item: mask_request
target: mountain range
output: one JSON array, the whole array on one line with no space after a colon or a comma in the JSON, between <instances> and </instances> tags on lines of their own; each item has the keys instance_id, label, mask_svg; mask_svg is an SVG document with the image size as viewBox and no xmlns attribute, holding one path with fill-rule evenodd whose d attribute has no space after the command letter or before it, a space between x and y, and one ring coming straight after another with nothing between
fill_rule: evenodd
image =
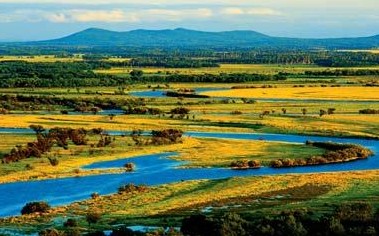
<instances>
[{"instance_id":1,"label":"mountain range","mask_svg":"<svg viewBox=\"0 0 379 236\"><path fill-rule=\"evenodd\" d=\"M370 49L379 47L379 35L368 37L344 38L309 39L299 38L277 37L270 36L253 31L242 31L208 32L191 30L182 28L171 30L137 30L122 32L118 32L95 28L90 28L62 38L51 40L21 43L23 45L46 46L64 46L105 47L144 47L167 48L201 48L224 49L249 48L296 48L319 49Z\"/></svg>"}]
</instances>

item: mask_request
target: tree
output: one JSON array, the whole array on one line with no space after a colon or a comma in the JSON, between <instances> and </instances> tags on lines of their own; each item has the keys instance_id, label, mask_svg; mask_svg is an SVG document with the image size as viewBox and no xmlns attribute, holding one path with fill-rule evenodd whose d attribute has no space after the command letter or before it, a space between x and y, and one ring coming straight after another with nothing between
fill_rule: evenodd
<instances>
[{"instance_id":1,"label":"tree","mask_svg":"<svg viewBox=\"0 0 379 236\"><path fill-rule=\"evenodd\" d=\"M336 109L337 108L328 108L327 112L329 116L330 115L331 115L335 113Z\"/></svg>"},{"instance_id":2,"label":"tree","mask_svg":"<svg viewBox=\"0 0 379 236\"><path fill-rule=\"evenodd\" d=\"M327 114L327 112L325 110L321 109L319 115L321 117Z\"/></svg>"},{"instance_id":3,"label":"tree","mask_svg":"<svg viewBox=\"0 0 379 236\"><path fill-rule=\"evenodd\" d=\"M59 160L55 157L48 157L49 163L50 161L51 166L58 166L59 164Z\"/></svg>"},{"instance_id":4,"label":"tree","mask_svg":"<svg viewBox=\"0 0 379 236\"><path fill-rule=\"evenodd\" d=\"M76 219L66 219L68 220L64 223L64 227L77 227L78 225L78 223Z\"/></svg>"},{"instance_id":5,"label":"tree","mask_svg":"<svg viewBox=\"0 0 379 236\"><path fill-rule=\"evenodd\" d=\"M28 203L22 208L21 213L22 215L36 213L46 213L49 209L50 211L50 207L48 203L44 202L40 201L42 202L32 202Z\"/></svg>"},{"instance_id":6,"label":"tree","mask_svg":"<svg viewBox=\"0 0 379 236\"><path fill-rule=\"evenodd\" d=\"M133 70L130 72L130 77L131 75L132 79L138 79L142 77L143 75L143 71L141 70Z\"/></svg>"},{"instance_id":7,"label":"tree","mask_svg":"<svg viewBox=\"0 0 379 236\"><path fill-rule=\"evenodd\" d=\"M332 218L325 219L324 222L324 226L326 226L326 231L332 234L333 235L341 235L341 236L346 234L345 231L344 226L342 225L340 220L334 217L330 217Z\"/></svg>"},{"instance_id":8,"label":"tree","mask_svg":"<svg viewBox=\"0 0 379 236\"><path fill-rule=\"evenodd\" d=\"M44 132L46 130L42 127L44 126L38 125L30 125L29 128L33 130L36 134L40 134Z\"/></svg>"},{"instance_id":9,"label":"tree","mask_svg":"<svg viewBox=\"0 0 379 236\"><path fill-rule=\"evenodd\" d=\"M124 166L126 171L129 172L133 171L135 169L135 165L132 163L126 163Z\"/></svg>"},{"instance_id":10,"label":"tree","mask_svg":"<svg viewBox=\"0 0 379 236\"><path fill-rule=\"evenodd\" d=\"M248 223L237 214L233 213L228 213L222 217L220 222L218 223L218 227L219 235L226 236L241 236L248 235L248 234L245 230L245 225Z\"/></svg>"},{"instance_id":11,"label":"tree","mask_svg":"<svg viewBox=\"0 0 379 236\"><path fill-rule=\"evenodd\" d=\"M283 108L281 109L283 114L285 115L287 113L287 109L285 108Z\"/></svg>"},{"instance_id":12,"label":"tree","mask_svg":"<svg viewBox=\"0 0 379 236\"><path fill-rule=\"evenodd\" d=\"M112 121L116 115L114 114L109 114L109 119Z\"/></svg>"},{"instance_id":13,"label":"tree","mask_svg":"<svg viewBox=\"0 0 379 236\"><path fill-rule=\"evenodd\" d=\"M262 120L264 117L265 116L270 115L270 111L264 111L260 114L259 115L259 116Z\"/></svg>"},{"instance_id":14,"label":"tree","mask_svg":"<svg viewBox=\"0 0 379 236\"><path fill-rule=\"evenodd\" d=\"M207 219L207 217L203 215L193 215L188 218L183 219L182 223L181 232L185 235L196 235L200 236L213 235L217 235L216 232L216 226L215 222L211 221L212 220Z\"/></svg>"},{"instance_id":15,"label":"tree","mask_svg":"<svg viewBox=\"0 0 379 236\"><path fill-rule=\"evenodd\" d=\"M135 232L134 231L130 229L125 226L121 227L117 229L114 229L110 235L113 236L131 236L144 235L146 234Z\"/></svg>"},{"instance_id":16,"label":"tree","mask_svg":"<svg viewBox=\"0 0 379 236\"><path fill-rule=\"evenodd\" d=\"M88 212L86 215L86 221L87 221L89 225L94 224L96 224L101 218L101 214L99 212L93 211L92 212Z\"/></svg>"},{"instance_id":17,"label":"tree","mask_svg":"<svg viewBox=\"0 0 379 236\"><path fill-rule=\"evenodd\" d=\"M0 108L0 114L5 115L9 113L10 112L6 109L2 108Z\"/></svg>"},{"instance_id":18,"label":"tree","mask_svg":"<svg viewBox=\"0 0 379 236\"><path fill-rule=\"evenodd\" d=\"M61 236L65 234L63 234L57 230L53 228L51 229L47 229L40 231L38 235L41 236Z\"/></svg>"},{"instance_id":19,"label":"tree","mask_svg":"<svg viewBox=\"0 0 379 236\"><path fill-rule=\"evenodd\" d=\"M301 111L303 115L306 115L307 113L307 109L306 108L302 108Z\"/></svg>"},{"instance_id":20,"label":"tree","mask_svg":"<svg viewBox=\"0 0 379 236\"><path fill-rule=\"evenodd\" d=\"M101 112L101 108L97 107L93 107L90 109L93 114L96 115L100 110Z\"/></svg>"}]
</instances>

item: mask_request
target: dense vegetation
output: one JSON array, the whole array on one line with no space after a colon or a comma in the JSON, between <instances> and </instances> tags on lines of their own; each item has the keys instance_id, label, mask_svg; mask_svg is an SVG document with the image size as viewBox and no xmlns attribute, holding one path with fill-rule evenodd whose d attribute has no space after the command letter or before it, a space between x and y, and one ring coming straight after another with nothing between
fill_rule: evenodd
<instances>
[{"instance_id":1,"label":"dense vegetation","mask_svg":"<svg viewBox=\"0 0 379 236\"><path fill-rule=\"evenodd\" d=\"M70 141L75 145L86 145L88 140L87 137L88 131L82 128L77 129L67 128L53 128L47 131L43 127L39 125L31 125L30 128L34 130L36 134L37 140L33 142L29 142L26 146L18 145L10 151L10 153L5 154L2 160L2 163L9 163L18 161L24 159L34 157L40 158L44 154L50 151L54 145L61 147L64 149L68 149L69 141ZM109 138L102 136L98 144L104 147L108 141L109 144ZM50 159L50 161L53 165L56 160ZM99 131L95 129L90 132L97 133Z\"/></svg>"},{"instance_id":2,"label":"dense vegetation","mask_svg":"<svg viewBox=\"0 0 379 236\"><path fill-rule=\"evenodd\" d=\"M308 235L377 235L379 228L378 210L376 213L372 206L366 203L343 204L336 207L333 213L320 215L310 211L294 211L282 212L281 214L273 216L264 216L257 218L251 218L247 216L241 216L235 213L228 213L222 216L209 217L202 215L194 215L183 220L181 230L184 235L199 236L206 236L213 235L221 236L234 235L238 236L251 235L270 235L274 236L287 235L298 235L296 236Z\"/></svg>"},{"instance_id":3,"label":"dense vegetation","mask_svg":"<svg viewBox=\"0 0 379 236\"><path fill-rule=\"evenodd\" d=\"M28 203L22 208L21 213L22 215L36 213L43 213L47 212L50 208L49 204L45 202L31 202L29 203Z\"/></svg>"},{"instance_id":4,"label":"dense vegetation","mask_svg":"<svg viewBox=\"0 0 379 236\"><path fill-rule=\"evenodd\" d=\"M131 134L132 140L134 141L137 146L148 145L156 145L173 144L177 143L182 142L183 131L176 129L164 129L162 130L154 130L152 131L150 136L143 135L143 131L141 130L133 130Z\"/></svg>"},{"instance_id":5,"label":"dense vegetation","mask_svg":"<svg viewBox=\"0 0 379 236\"><path fill-rule=\"evenodd\" d=\"M372 205L362 202L354 202L352 203L345 203L334 206L334 210L329 213L314 212L306 209L287 211L283 211L277 214L253 217L247 214L239 214L235 212L231 212L222 214L204 215L198 214L184 218L179 231L174 228L163 228L154 230L147 232L134 231L125 226L120 226L116 227L112 230L110 235L115 236L146 236L150 235L189 236L246 236L250 235L267 236L277 236L290 235L303 236L334 235L348 235L352 236L371 235L376 235L379 230L379 212ZM81 235L80 227L77 226L77 222L73 219L69 219L64 223L65 229L60 231L53 229L42 230L39 235L73 235L72 232L76 232L76 235ZM93 224L97 222L102 217L94 213L89 213L86 218L88 223ZM84 235L106 235L101 231L96 231L95 229Z\"/></svg>"},{"instance_id":6,"label":"dense vegetation","mask_svg":"<svg viewBox=\"0 0 379 236\"><path fill-rule=\"evenodd\" d=\"M359 145L351 144L343 144L328 142L315 142L307 141L306 144L312 146L329 150L321 156L314 156L304 159L281 159L275 160L270 163L270 166L275 168L288 167L325 164L342 162L346 162L361 159L365 159L374 154L372 151Z\"/></svg>"},{"instance_id":7,"label":"dense vegetation","mask_svg":"<svg viewBox=\"0 0 379 236\"><path fill-rule=\"evenodd\" d=\"M56 106L80 112L93 112L94 108L105 109L122 109L126 110L129 115L129 107L131 108L145 106L146 104L144 99L134 98L136 99L128 98L115 100L108 98L82 98L78 96L77 98L58 97L51 95L29 95L12 95L4 94L0 96L0 108L8 110L36 110L41 107L46 108L44 107Z\"/></svg>"},{"instance_id":8,"label":"dense vegetation","mask_svg":"<svg viewBox=\"0 0 379 236\"><path fill-rule=\"evenodd\" d=\"M331 76L375 76L379 74L379 70L360 69L314 70L290 74L280 72L274 75L245 73L199 74L195 75L171 73L160 73L153 75L144 75L138 70L130 69L135 67L139 68L144 67L185 68L218 67L220 63L273 64L297 64L316 65L326 67L348 67L373 66L379 64L379 54L362 52L312 51L291 50L287 51L269 50L265 51L255 50L245 52L217 52L205 51L201 53L189 52L146 52L143 56L136 55L129 60L107 60L107 55L83 55L83 61L69 62L49 62L4 61L0 62L0 87L4 88L21 87L27 88L40 87L77 87L100 86L123 86L135 83L163 83L178 82L239 83L261 81L271 81L284 80L289 76L306 76L310 77ZM110 69L114 67L124 68L128 73L121 75L113 75L102 73L94 73L95 69ZM120 57L127 56L121 53Z\"/></svg>"},{"instance_id":9,"label":"dense vegetation","mask_svg":"<svg viewBox=\"0 0 379 236\"><path fill-rule=\"evenodd\" d=\"M97 74L93 72L93 68L90 64L78 62L74 63L65 62L47 63L38 62L36 63L31 63L20 61L9 61L7 62L0 62L0 87L6 88L19 87L23 87L27 88L34 87L69 87L92 86L96 86L100 85L107 86L113 86L122 84L121 80L108 75Z\"/></svg>"},{"instance_id":10,"label":"dense vegetation","mask_svg":"<svg viewBox=\"0 0 379 236\"><path fill-rule=\"evenodd\" d=\"M371 109L362 109L364 110L359 110L359 113L362 114L379 114L379 110Z\"/></svg>"}]
</instances>

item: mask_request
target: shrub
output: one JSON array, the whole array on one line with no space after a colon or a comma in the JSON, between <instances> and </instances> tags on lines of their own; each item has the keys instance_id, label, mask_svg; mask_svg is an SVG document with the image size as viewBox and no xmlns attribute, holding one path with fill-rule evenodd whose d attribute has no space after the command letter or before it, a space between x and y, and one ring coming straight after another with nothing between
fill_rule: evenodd
<instances>
[{"instance_id":1,"label":"shrub","mask_svg":"<svg viewBox=\"0 0 379 236\"><path fill-rule=\"evenodd\" d=\"M96 224L101 218L101 213L94 211L90 212L89 211L86 215L86 221L87 221L89 225L94 224Z\"/></svg>"},{"instance_id":2,"label":"shrub","mask_svg":"<svg viewBox=\"0 0 379 236\"><path fill-rule=\"evenodd\" d=\"M232 111L231 114L234 115L239 115L243 114L243 112L236 110L237 111Z\"/></svg>"},{"instance_id":3,"label":"shrub","mask_svg":"<svg viewBox=\"0 0 379 236\"><path fill-rule=\"evenodd\" d=\"M261 166L261 165L260 161L256 160L252 160L248 162L248 166L251 168L257 168Z\"/></svg>"},{"instance_id":4,"label":"shrub","mask_svg":"<svg viewBox=\"0 0 379 236\"><path fill-rule=\"evenodd\" d=\"M57 166L59 164L59 160L57 158L53 157L48 157L48 159L51 165L53 166Z\"/></svg>"},{"instance_id":5,"label":"shrub","mask_svg":"<svg viewBox=\"0 0 379 236\"><path fill-rule=\"evenodd\" d=\"M379 114L379 110L369 109L362 109L364 110L359 110L359 114Z\"/></svg>"},{"instance_id":6,"label":"shrub","mask_svg":"<svg viewBox=\"0 0 379 236\"><path fill-rule=\"evenodd\" d=\"M275 168L279 168L283 166L283 164L281 160L275 160L271 162L270 165L270 166Z\"/></svg>"},{"instance_id":7,"label":"shrub","mask_svg":"<svg viewBox=\"0 0 379 236\"><path fill-rule=\"evenodd\" d=\"M96 199L100 198L100 195L99 194L95 192L96 193L92 193L91 196L92 199Z\"/></svg>"},{"instance_id":8,"label":"shrub","mask_svg":"<svg viewBox=\"0 0 379 236\"><path fill-rule=\"evenodd\" d=\"M94 231L96 232L91 232L84 235L86 236L105 236L105 233L102 231Z\"/></svg>"},{"instance_id":9,"label":"shrub","mask_svg":"<svg viewBox=\"0 0 379 236\"><path fill-rule=\"evenodd\" d=\"M21 213L22 215L36 213L46 213L50 208L49 204L45 202L32 202L28 203L22 208Z\"/></svg>"},{"instance_id":10,"label":"shrub","mask_svg":"<svg viewBox=\"0 0 379 236\"><path fill-rule=\"evenodd\" d=\"M9 113L10 112L6 109L2 108L0 108L0 114L5 115Z\"/></svg>"},{"instance_id":11,"label":"shrub","mask_svg":"<svg viewBox=\"0 0 379 236\"><path fill-rule=\"evenodd\" d=\"M110 235L113 236L130 236L145 235L145 234L137 232L134 232L134 231L130 229L125 226L121 227L117 229L114 229Z\"/></svg>"},{"instance_id":12,"label":"shrub","mask_svg":"<svg viewBox=\"0 0 379 236\"><path fill-rule=\"evenodd\" d=\"M26 164L25 167L26 170L32 170L35 168L30 164Z\"/></svg>"},{"instance_id":13,"label":"shrub","mask_svg":"<svg viewBox=\"0 0 379 236\"><path fill-rule=\"evenodd\" d=\"M78 225L78 223L76 219L67 219L66 223L65 221L64 223L64 227L77 227Z\"/></svg>"},{"instance_id":14,"label":"shrub","mask_svg":"<svg viewBox=\"0 0 379 236\"><path fill-rule=\"evenodd\" d=\"M135 166L133 163L127 163L124 165L125 169L125 170L129 172L134 170Z\"/></svg>"},{"instance_id":15,"label":"shrub","mask_svg":"<svg viewBox=\"0 0 379 236\"><path fill-rule=\"evenodd\" d=\"M305 159L298 159L294 160L290 159L281 159L275 160L270 163L270 166L274 168L287 167L299 166L310 165L319 165L331 163L343 162L355 160L368 158L369 156L374 155L372 151L361 146L352 144L344 144L328 142L316 142L306 141L306 145L308 145L326 149L329 151L320 156L313 156Z\"/></svg>"},{"instance_id":16,"label":"shrub","mask_svg":"<svg viewBox=\"0 0 379 236\"><path fill-rule=\"evenodd\" d=\"M172 109L170 112L170 114L185 115L189 114L190 112L191 111L187 108L183 107L179 107Z\"/></svg>"},{"instance_id":17,"label":"shrub","mask_svg":"<svg viewBox=\"0 0 379 236\"><path fill-rule=\"evenodd\" d=\"M236 160L238 161L233 161L230 165L230 167L240 169L249 168L248 161L246 160Z\"/></svg>"},{"instance_id":18,"label":"shrub","mask_svg":"<svg viewBox=\"0 0 379 236\"><path fill-rule=\"evenodd\" d=\"M336 109L337 108L328 108L327 113L329 115L331 115L335 113Z\"/></svg>"},{"instance_id":19,"label":"shrub","mask_svg":"<svg viewBox=\"0 0 379 236\"><path fill-rule=\"evenodd\" d=\"M259 161L257 160L249 160L251 161L245 160L236 160L238 161L233 161L230 165L231 168L240 169L257 168L259 168L261 165Z\"/></svg>"},{"instance_id":20,"label":"shrub","mask_svg":"<svg viewBox=\"0 0 379 236\"><path fill-rule=\"evenodd\" d=\"M135 185L131 183L132 184L123 185L118 188L118 193L120 194L127 193L140 192L144 192L148 190L148 187L145 185Z\"/></svg>"},{"instance_id":21,"label":"shrub","mask_svg":"<svg viewBox=\"0 0 379 236\"><path fill-rule=\"evenodd\" d=\"M63 234L57 230L53 228L51 229L47 229L40 231L38 235L41 236L62 236Z\"/></svg>"},{"instance_id":22,"label":"shrub","mask_svg":"<svg viewBox=\"0 0 379 236\"><path fill-rule=\"evenodd\" d=\"M177 143L182 140L181 139L183 135L183 131L176 129L166 129L162 130L156 131L154 129L152 132L152 144L159 145L171 143Z\"/></svg>"},{"instance_id":23,"label":"shrub","mask_svg":"<svg viewBox=\"0 0 379 236\"><path fill-rule=\"evenodd\" d=\"M364 202L359 202L357 203L347 204L343 204L339 206L335 209L334 216L338 219L342 221L346 221L353 222L351 221L360 222L365 222L370 221L373 217L374 213L372 205L369 204Z\"/></svg>"}]
</instances>

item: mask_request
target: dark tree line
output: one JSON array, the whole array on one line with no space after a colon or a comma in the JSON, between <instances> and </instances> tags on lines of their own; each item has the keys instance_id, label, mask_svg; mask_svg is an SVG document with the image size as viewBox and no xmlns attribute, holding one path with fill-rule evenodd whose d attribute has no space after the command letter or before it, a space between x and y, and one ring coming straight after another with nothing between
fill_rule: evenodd
<instances>
[{"instance_id":1,"label":"dark tree line","mask_svg":"<svg viewBox=\"0 0 379 236\"><path fill-rule=\"evenodd\" d=\"M215 57L215 61L219 63L254 64L285 64L289 65L294 64L313 64L328 67L348 67L371 66L379 64L379 55L373 53L363 52L353 52L331 51L314 51L292 50L283 51L273 50L252 50L252 51L220 53L216 53Z\"/></svg>"},{"instance_id":2,"label":"dark tree line","mask_svg":"<svg viewBox=\"0 0 379 236\"><path fill-rule=\"evenodd\" d=\"M239 83L261 81L271 81L286 80L286 74L280 73L273 75L257 74L235 73L231 74L200 74L196 75L176 74L161 76L163 75L151 76L144 76L139 79L139 82L167 83L171 82L206 83Z\"/></svg>"},{"instance_id":3,"label":"dark tree line","mask_svg":"<svg viewBox=\"0 0 379 236\"><path fill-rule=\"evenodd\" d=\"M359 110L359 114L379 114L379 110L371 109L362 109L364 110Z\"/></svg>"},{"instance_id":4,"label":"dark tree line","mask_svg":"<svg viewBox=\"0 0 379 236\"><path fill-rule=\"evenodd\" d=\"M277 236L292 235L297 236L342 235L360 236L363 235L378 235L379 225L379 212L374 210L371 205L363 202L347 203L336 206L333 212L329 214L316 214L310 211L302 210L281 212L280 214L272 216L264 216L256 217L242 216L235 213L226 213L225 215L209 217L202 215L194 215L184 219L182 222L181 232L185 235L192 236L245 236L251 235L264 236Z\"/></svg>"},{"instance_id":5,"label":"dark tree line","mask_svg":"<svg viewBox=\"0 0 379 236\"><path fill-rule=\"evenodd\" d=\"M66 62L44 63L40 62L32 63L21 61L7 61L5 62L0 62L0 87L6 88L19 87L31 88L36 87L68 87L91 86L118 86L124 84L123 78L118 78L110 75L94 73L93 71L94 67L88 63L82 62Z\"/></svg>"},{"instance_id":6,"label":"dark tree line","mask_svg":"<svg viewBox=\"0 0 379 236\"><path fill-rule=\"evenodd\" d=\"M309 76L375 76L379 75L379 70L361 69L354 69L356 70L350 69L335 69L337 70L333 70L313 71L306 71L305 70L304 75Z\"/></svg>"},{"instance_id":7,"label":"dark tree line","mask_svg":"<svg viewBox=\"0 0 379 236\"><path fill-rule=\"evenodd\" d=\"M275 160L270 163L270 166L274 168L291 167L297 166L318 165L333 163L344 162L356 160L361 159L365 159L373 155L372 151L363 147L359 145L351 144L343 144L328 142L313 142L307 141L306 145L322 148L327 150L327 152L320 156L314 156L304 159L281 159Z\"/></svg>"},{"instance_id":8,"label":"dark tree line","mask_svg":"<svg viewBox=\"0 0 379 236\"><path fill-rule=\"evenodd\" d=\"M126 115L127 114L131 114L144 115L148 114L153 115L157 115L165 113L161 110L162 109L149 107L141 106L132 106L130 105L123 109Z\"/></svg>"},{"instance_id":9,"label":"dark tree line","mask_svg":"<svg viewBox=\"0 0 379 236\"><path fill-rule=\"evenodd\" d=\"M75 110L81 112L91 112L94 107L107 110L108 109L121 109L126 106L146 106L144 98L134 98L118 99L116 100L108 98L69 98L50 96L10 95L4 95L0 95L0 108L3 108L7 110L28 110L37 108L41 106L60 106Z\"/></svg>"},{"instance_id":10,"label":"dark tree line","mask_svg":"<svg viewBox=\"0 0 379 236\"><path fill-rule=\"evenodd\" d=\"M135 58L129 61L125 65L129 66L146 67L153 67L176 68L191 68L212 67L219 67L219 64L215 62L210 60L200 59L193 59L189 57L166 57L160 56L162 57L143 57Z\"/></svg>"},{"instance_id":11,"label":"dark tree line","mask_svg":"<svg viewBox=\"0 0 379 236\"><path fill-rule=\"evenodd\" d=\"M140 146L143 145L158 145L173 144L182 142L183 131L176 129L164 129L162 130L153 130L149 136L145 135L143 135L143 131L141 130L133 130L131 134L132 140L136 143L134 144Z\"/></svg>"}]
</instances>

